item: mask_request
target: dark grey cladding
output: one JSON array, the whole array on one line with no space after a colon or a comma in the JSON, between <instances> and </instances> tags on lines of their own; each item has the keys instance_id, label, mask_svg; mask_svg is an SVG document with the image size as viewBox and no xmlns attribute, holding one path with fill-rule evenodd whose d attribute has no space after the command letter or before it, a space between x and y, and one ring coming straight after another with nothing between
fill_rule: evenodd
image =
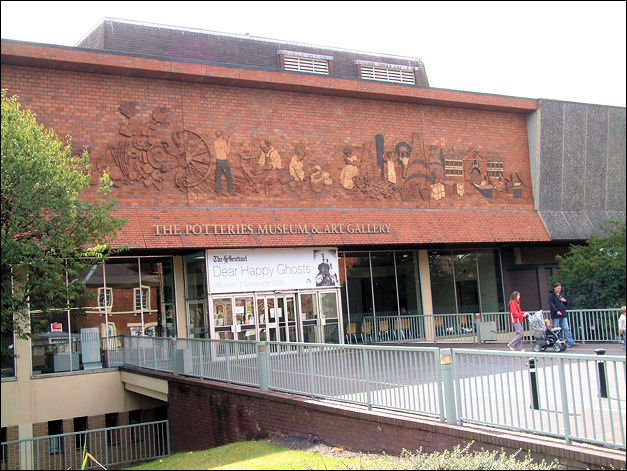
<instances>
[{"instance_id":1,"label":"dark grey cladding","mask_svg":"<svg viewBox=\"0 0 627 471\"><path fill-rule=\"evenodd\" d=\"M530 163L536 166L534 184L538 187L536 206L552 239L568 241L585 240L595 233L602 234L602 226L607 226L610 220L625 222L625 198L626 190L625 165L626 157L625 108L546 100L539 100L538 113L539 129L537 135L540 141L538 146L530 146Z\"/></svg>"}]
</instances>

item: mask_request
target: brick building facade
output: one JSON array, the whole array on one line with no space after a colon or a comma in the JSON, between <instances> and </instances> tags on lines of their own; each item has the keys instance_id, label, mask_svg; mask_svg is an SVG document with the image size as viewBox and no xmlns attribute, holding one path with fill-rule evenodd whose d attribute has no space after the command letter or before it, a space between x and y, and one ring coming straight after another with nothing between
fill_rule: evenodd
<instances>
[{"instance_id":1,"label":"brick building facade","mask_svg":"<svg viewBox=\"0 0 627 471\"><path fill-rule=\"evenodd\" d=\"M362 342L367 319L404 313L417 316L504 311L512 289L522 292L525 311L545 308L549 277L556 271L555 255L566 252L569 244L583 241L610 219L625 221L625 109L431 88L421 60L107 19L73 48L2 40L2 86L59 136L72 135L75 151L86 146L95 169L91 197L100 173L106 169L113 179L119 214L128 219L115 244L127 247L124 253L89 274L94 298L61 321L64 331L82 335L83 329L98 328L101 336L131 333L195 337L344 342Z\"/></svg>"}]
</instances>

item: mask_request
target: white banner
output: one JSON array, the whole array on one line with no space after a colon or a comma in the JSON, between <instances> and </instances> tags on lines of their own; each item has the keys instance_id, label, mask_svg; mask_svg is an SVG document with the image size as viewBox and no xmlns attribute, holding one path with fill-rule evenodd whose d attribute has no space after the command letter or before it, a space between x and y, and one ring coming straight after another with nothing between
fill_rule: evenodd
<instances>
[{"instance_id":1,"label":"white banner","mask_svg":"<svg viewBox=\"0 0 627 471\"><path fill-rule=\"evenodd\" d=\"M233 249L207 250L207 266L209 277L209 292L214 293L264 291L301 289L312 289L318 287L339 287L337 248L296 248L294 249Z\"/></svg>"}]
</instances>

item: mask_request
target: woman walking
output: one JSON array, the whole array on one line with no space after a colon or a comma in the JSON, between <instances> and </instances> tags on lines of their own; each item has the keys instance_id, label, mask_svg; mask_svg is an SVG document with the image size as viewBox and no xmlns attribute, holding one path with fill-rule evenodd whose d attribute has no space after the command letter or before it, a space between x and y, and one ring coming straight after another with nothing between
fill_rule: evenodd
<instances>
[{"instance_id":1,"label":"woman walking","mask_svg":"<svg viewBox=\"0 0 627 471\"><path fill-rule=\"evenodd\" d=\"M523 318L528 316L528 312L522 312L520 306L520 293L517 291L513 291L510 298L509 304L510 320L513 325L516 334L513 340L508 345L509 349L513 351L525 351L522 347L522 341L524 334L524 332L522 324Z\"/></svg>"}]
</instances>

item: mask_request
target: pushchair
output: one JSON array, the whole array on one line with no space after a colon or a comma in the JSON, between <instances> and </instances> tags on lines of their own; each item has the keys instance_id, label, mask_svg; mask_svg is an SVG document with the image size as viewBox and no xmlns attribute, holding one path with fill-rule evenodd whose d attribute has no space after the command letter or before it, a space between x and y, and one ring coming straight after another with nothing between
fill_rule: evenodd
<instances>
[{"instance_id":1,"label":"pushchair","mask_svg":"<svg viewBox=\"0 0 627 471\"><path fill-rule=\"evenodd\" d=\"M542 309L534 313L529 315L528 320L530 329L535 341L532 349L536 352L544 351L549 348L553 348L554 351L558 352L566 350L567 346L566 342L562 339L559 338L560 327L550 328L546 325Z\"/></svg>"}]
</instances>

